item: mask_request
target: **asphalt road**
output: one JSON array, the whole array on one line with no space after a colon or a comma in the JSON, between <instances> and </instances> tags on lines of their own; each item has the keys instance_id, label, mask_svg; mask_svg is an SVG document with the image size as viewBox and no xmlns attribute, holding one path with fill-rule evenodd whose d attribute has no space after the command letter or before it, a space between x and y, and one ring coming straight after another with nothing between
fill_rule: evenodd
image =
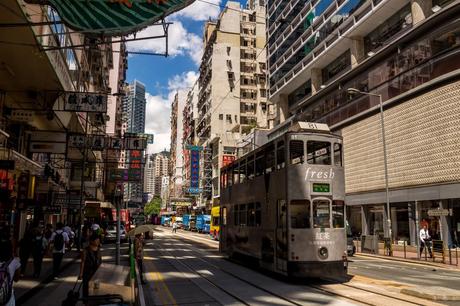
<instances>
[{"instance_id":1,"label":"asphalt road","mask_svg":"<svg viewBox=\"0 0 460 306\"><path fill-rule=\"evenodd\" d=\"M359 255L350 258L349 273L375 279L398 282L418 286L437 286L460 290L460 270L454 270L416 264L386 260L378 258L360 257Z\"/></svg>"}]
</instances>

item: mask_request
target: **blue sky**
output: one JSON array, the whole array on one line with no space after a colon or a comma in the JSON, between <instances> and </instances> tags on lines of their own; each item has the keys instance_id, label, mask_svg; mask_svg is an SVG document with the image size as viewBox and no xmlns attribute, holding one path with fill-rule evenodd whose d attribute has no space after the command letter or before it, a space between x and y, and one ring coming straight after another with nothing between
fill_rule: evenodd
<instances>
[{"instance_id":1,"label":"blue sky","mask_svg":"<svg viewBox=\"0 0 460 306\"><path fill-rule=\"evenodd\" d=\"M227 0L197 0L192 5L168 17L166 21L173 22L169 30L169 57L137 55L129 55L128 62L127 81L132 82L135 78L146 85L147 99L146 132L155 134L155 143L148 148L150 153L158 152L170 146L170 105L176 91L186 92L188 87L193 85L198 75L197 71L202 52L202 37L204 24L209 18L216 19L221 10L221 6L226 4ZM133 51L164 52L165 42L162 38L155 40L143 40L128 44L128 49ZM137 38L162 34L159 27L150 27L138 33ZM246 0L238 0L242 3L246 3Z\"/></svg>"}]
</instances>

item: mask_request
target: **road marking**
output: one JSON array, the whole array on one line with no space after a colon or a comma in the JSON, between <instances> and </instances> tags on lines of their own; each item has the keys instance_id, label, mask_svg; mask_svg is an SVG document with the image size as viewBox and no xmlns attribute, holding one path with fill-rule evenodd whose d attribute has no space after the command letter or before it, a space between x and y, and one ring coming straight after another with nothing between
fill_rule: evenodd
<instances>
[{"instance_id":1,"label":"road marking","mask_svg":"<svg viewBox=\"0 0 460 306\"><path fill-rule=\"evenodd\" d=\"M154 271L149 273L149 275L153 278L155 287L157 288L157 291L164 306L165 305L170 305L177 306L177 302L174 298L171 292L166 284L162 275L158 270L153 262L151 264L153 268ZM163 293L166 293L167 296L164 296ZM163 290L160 290L162 286Z\"/></svg>"}]
</instances>

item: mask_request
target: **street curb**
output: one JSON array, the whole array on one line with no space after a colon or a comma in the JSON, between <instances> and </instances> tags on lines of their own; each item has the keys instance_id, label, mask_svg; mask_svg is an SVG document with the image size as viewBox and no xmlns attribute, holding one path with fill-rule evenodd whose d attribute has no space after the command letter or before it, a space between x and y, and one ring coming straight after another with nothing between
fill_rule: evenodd
<instances>
[{"instance_id":1,"label":"street curb","mask_svg":"<svg viewBox=\"0 0 460 306\"><path fill-rule=\"evenodd\" d=\"M414 296L419 298L426 299L434 301L460 301L460 293L456 290L450 290L452 289L447 290L443 287L425 288L414 287L416 288L402 288L401 293L408 295ZM435 292L429 292L433 290ZM433 293L438 292L440 293Z\"/></svg>"},{"instance_id":2,"label":"street curb","mask_svg":"<svg viewBox=\"0 0 460 306\"><path fill-rule=\"evenodd\" d=\"M17 297L16 303L17 305L21 305L26 302L36 294L40 292L45 286L54 280L53 274L51 273L50 275L46 277L36 286L32 288L26 292L18 298ZM74 263L80 258L80 254L79 253L68 262L61 266L60 272L62 272L65 270Z\"/></svg>"},{"instance_id":3,"label":"street curb","mask_svg":"<svg viewBox=\"0 0 460 306\"><path fill-rule=\"evenodd\" d=\"M429 266L451 270L459 270L459 268L453 265L448 265L430 262L428 261L419 261L401 258L396 257L392 257L377 255L361 253L357 253L354 255L358 256L372 258L377 258L389 261L396 261L409 263L421 265Z\"/></svg>"}]
</instances>

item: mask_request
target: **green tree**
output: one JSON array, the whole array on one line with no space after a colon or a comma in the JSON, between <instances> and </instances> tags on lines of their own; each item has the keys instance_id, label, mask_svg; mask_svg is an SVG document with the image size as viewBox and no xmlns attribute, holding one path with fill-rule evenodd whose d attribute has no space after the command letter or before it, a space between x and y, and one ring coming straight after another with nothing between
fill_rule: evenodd
<instances>
[{"instance_id":1,"label":"green tree","mask_svg":"<svg viewBox=\"0 0 460 306\"><path fill-rule=\"evenodd\" d=\"M147 204L145 205L144 209L144 213L146 216L149 215L159 214L160 213L161 205L162 201L160 197L156 196Z\"/></svg>"}]
</instances>

